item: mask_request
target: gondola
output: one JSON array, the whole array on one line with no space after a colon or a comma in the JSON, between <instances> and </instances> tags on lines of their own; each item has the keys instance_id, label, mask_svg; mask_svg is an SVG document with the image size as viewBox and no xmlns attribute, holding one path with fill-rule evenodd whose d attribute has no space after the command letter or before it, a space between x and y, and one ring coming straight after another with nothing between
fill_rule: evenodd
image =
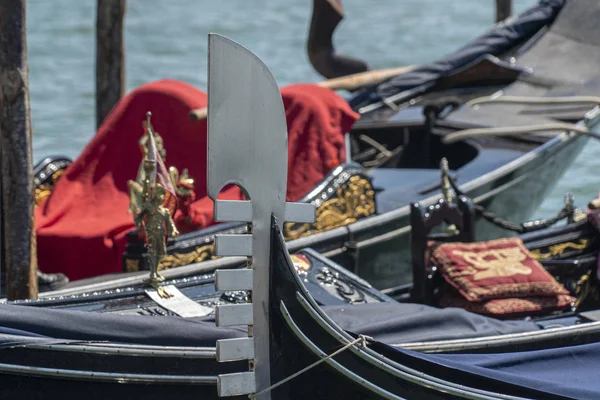
<instances>
[{"instance_id":1,"label":"gondola","mask_svg":"<svg viewBox=\"0 0 600 400\"><path fill-rule=\"evenodd\" d=\"M244 327L214 328L214 314L198 318L182 318L151 300L146 294L147 287L135 285L112 290L94 289L93 284L83 294L47 297L36 301L22 301L0 306L1 339L0 390L3 398L44 398L50 393L60 393L61 398L79 398L84 391L89 398L139 396L159 398L174 392L182 396L202 396L207 399L218 398L216 392L217 376L246 369L247 362L216 363L215 340L230 338L244 338L247 334ZM355 275L309 248L290 256L280 240L280 232L275 230L273 247L274 287L273 299L283 300L290 317L286 320L280 309L271 313L279 318L271 323L296 340L295 333L287 328L292 321L325 352L338 347L341 339L351 337L338 326L356 330L367 313L391 313L386 319L402 320L402 309L406 320L395 328L395 337L381 329L382 346L390 351L396 348L435 353L478 353L527 351L593 343L600 337L600 324L577 313L567 312L514 326L500 322L487 330L483 324L478 332L461 329L458 320L472 324L481 323L478 316L455 310L445 315L439 309L438 324L425 327L419 332L409 328L418 321L413 318L431 308L410 309L416 305L398 303ZM212 273L165 281L165 286L174 285L186 296L212 311L216 304L239 304L247 301L246 292L216 292ZM553 228L526 242L542 244L537 250L545 252L559 240L592 237L593 231L582 222L570 226ZM336 374L321 368L291 384L292 390L306 385L304 379L311 379L319 389L315 395L325 399L341 390ZM304 342L288 341L279 350L295 356L282 359L297 361L280 370L288 374L309 365L314 359ZM317 315L335 326L339 335L328 337L329 331L313 333ZM350 319L346 314L348 307L362 306L371 308ZM370 398L348 381L342 385L355 392L350 398ZM596 253L590 249L586 254L571 254L565 261L582 259ZM428 371L428 375L418 380L426 387L430 387L433 372ZM450 318L460 327L453 332L448 331ZM363 333L376 337L374 328ZM494 335L499 329L505 329L504 335ZM417 341L427 336L432 340L427 342ZM546 241L549 234L557 241ZM299 393L310 395L304 387ZM533 328L537 323L546 329Z\"/></svg>"},{"instance_id":2,"label":"gondola","mask_svg":"<svg viewBox=\"0 0 600 400\"><path fill-rule=\"evenodd\" d=\"M284 233L292 252L309 246L333 259L379 288L387 288L410 283L411 270L408 261L410 201L419 201L426 206L435 203L441 196L437 169L442 156L450 162L451 174L467 196L486 210L506 218L522 221L528 218L589 139L587 135L559 132L535 132L518 136L473 137L450 144L443 143L451 133L467 128L505 126L504 122L525 125L580 121L592 105L531 106L484 104L473 110L468 101L497 93L554 96L558 94L572 96L584 95L595 75L594 46L575 63L570 62L572 53L550 53L550 46L566 46L572 36L581 37L584 43L594 36L589 24L575 23L584 12L586 20L592 20L599 6L583 1L544 1L513 21L497 26L456 53L437 63L420 67L380 85L399 87L402 79L413 82L416 75L424 79L401 87L401 101L372 102L375 97L358 92L350 102L362 116L348 136L349 159L334 168L299 201L318 205L316 224L285 224ZM225 264L232 266L238 261L214 260L214 236L218 233L245 233L246 226L234 223L214 226L182 235L168 243L168 255L161 268L166 269L195 264L205 272ZM146 271L146 248L136 232L132 231L122 259L122 271L127 272ZM60 178L63 160L49 158L37 167L40 198L49 194ZM502 235L497 227L484 221L478 216L478 232L481 239ZM62 272L59 262L53 263L52 254L39 252L44 272ZM571 71L568 80L560 78L566 71ZM40 235L37 243L43 243L46 236ZM69 249L68 234L63 247ZM491 39L503 37L500 44ZM441 72L440 65L449 66Z\"/></svg>"},{"instance_id":3,"label":"gondola","mask_svg":"<svg viewBox=\"0 0 600 400\"><path fill-rule=\"evenodd\" d=\"M474 354L452 355L426 355L370 340L364 345L357 344L346 351L293 379L288 384L272 390L274 398L304 398L311 396L316 398L387 399L404 398L417 399L459 398L596 398L600 389L590 376L586 380L584 371L589 369L597 350L598 335L587 336L581 344L567 343L558 339L561 335L551 329L535 341L522 340L527 335L510 335L504 340L502 349L480 347L481 357ZM284 379L356 339L357 335L343 330L317 305L302 285L291 265L278 226L273 224L272 251L271 311L272 319L271 376L274 382ZM577 368L578 379L571 381L567 379L552 380L564 373L564 368ZM580 358L584 354L590 355L586 361Z\"/></svg>"},{"instance_id":4,"label":"gondola","mask_svg":"<svg viewBox=\"0 0 600 400\"><path fill-rule=\"evenodd\" d=\"M158 285L168 291L174 286L203 308L192 307L197 318L176 317L166 304L151 300L150 293L159 293L158 289L143 283L141 273L117 279L105 277L46 295L39 300L0 305L1 346L0 391L5 398L23 397L42 398L50 393L58 393L65 398L79 398L84 391L91 398L136 396L159 398L174 392L181 396L215 398L225 376L248 369L248 362L239 357L226 363L216 362L215 340L248 338L245 315L233 326L224 326L227 306L247 306L247 291L233 287L247 285L245 278L216 283L229 288L214 290L215 277L199 265L164 271L166 281ZM356 303L374 307L395 307L402 305L313 250L305 250L291 260L282 237L280 224L271 222L271 216L262 214L270 222L262 225L253 222L253 234L266 233L267 242L256 243L252 257L259 251L267 251L268 263L259 263L269 280L270 332L260 331L257 323L250 321L256 338L268 339L271 357L268 362L272 383L289 376L307 365L323 352L331 351L355 337L341 329L339 316ZM499 393L515 396L552 398L547 388L541 389L500 379L496 376L482 377L472 370L448 370L460 367L460 359L442 359L398 349L397 342L383 344L369 339L364 347L356 346L275 390L273 398L305 398L311 394L322 398L337 398L345 394L350 398L498 398ZM498 352L585 346L596 341L600 328L582 315L561 313L547 317L548 329L543 329L528 320L515 325L498 323L493 329L510 326L513 331L489 340L499 342ZM595 231L584 221L539 231L523 238L531 249L577 266L598 249L592 246L552 255L551 246L576 240L595 237ZM282 207L284 186L277 187L270 179L255 179L254 184L281 191L279 196L265 196L286 219L299 219L306 209L302 203ZM217 214L240 220L248 215L247 202L217 203ZM281 177L283 168L272 168L273 163L257 163L248 158L255 176ZM214 51L227 59L228 51L241 56L251 54L222 38L216 37L217 44L227 45L226 51ZM239 269L223 272L229 263L220 262L217 279L245 272ZM212 179L215 174L230 174L223 168L210 169L212 189L223 185L223 181ZM275 135L269 145L278 148L285 146L284 137ZM278 97L271 80L271 90L263 94L266 103ZM455 346L455 351L462 351L455 341L435 341L438 351L443 343ZM240 157L224 158L215 161L234 164L241 162ZM223 137L218 132L224 119L216 121L214 137ZM228 181L249 183L249 180L226 175ZM258 289L252 288L252 302L257 305ZM476 339L465 339L470 354ZM249 175L248 168L233 168L236 173ZM225 249L240 254L240 250L225 243ZM256 370L266 368L263 357ZM214 328L214 322L220 318L222 327ZM483 317L459 311L465 317ZM231 146L226 136L220 145ZM254 139L241 134L239 141ZM261 110L273 118L272 109ZM250 68L248 74L264 71ZM236 212L231 205L242 205ZM235 264L248 259L230 261ZM563 328L551 327L562 323Z\"/></svg>"}]
</instances>

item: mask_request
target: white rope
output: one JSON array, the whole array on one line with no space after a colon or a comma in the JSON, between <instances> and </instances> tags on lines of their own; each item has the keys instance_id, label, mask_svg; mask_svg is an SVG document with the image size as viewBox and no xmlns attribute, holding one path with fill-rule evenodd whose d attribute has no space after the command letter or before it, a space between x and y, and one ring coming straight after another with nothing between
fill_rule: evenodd
<instances>
[{"instance_id":1,"label":"white rope","mask_svg":"<svg viewBox=\"0 0 600 400\"><path fill-rule=\"evenodd\" d=\"M442 143L449 144L472 137L501 136L516 136L528 134L533 132L548 131L570 131L575 133L589 136L600 140L600 135L590 131L585 127L586 126L566 123L556 122L557 123L552 123L537 125L508 127L490 128L481 128L461 130L447 135L442 138Z\"/></svg>"},{"instance_id":2,"label":"white rope","mask_svg":"<svg viewBox=\"0 0 600 400\"><path fill-rule=\"evenodd\" d=\"M359 134L359 139L367 143L378 150L387 157L390 157L393 153L390 151L381 144L367 135L361 134L360 136Z\"/></svg>"},{"instance_id":3,"label":"white rope","mask_svg":"<svg viewBox=\"0 0 600 400\"><path fill-rule=\"evenodd\" d=\"M500 103L511 104L526 104L549 105L572 104L600 104L600 97L596 96L572 96L550 97L540 97L518 96L486 96L473 99L466 103L466 106L471 107L482 104Z\"/></svg>"},{"instance_id":4,"label":"white rope","mask_svg":"<svg viewBox=\"0 0 600 400\"><path fill-rule=\"evenodd\" d=\"M248 395L250 399L254 399L261 395L271 391L276 388L286 383L324 362L330 359L346 350L355 345L359 343L362 348L366 348L367 340L374 340L371 337L363 335L359 335L359 337L353 341L348 343L344 346L333 353L321 359L297 372L272 385L257 393Z\"/></svg>"}]
</instances>

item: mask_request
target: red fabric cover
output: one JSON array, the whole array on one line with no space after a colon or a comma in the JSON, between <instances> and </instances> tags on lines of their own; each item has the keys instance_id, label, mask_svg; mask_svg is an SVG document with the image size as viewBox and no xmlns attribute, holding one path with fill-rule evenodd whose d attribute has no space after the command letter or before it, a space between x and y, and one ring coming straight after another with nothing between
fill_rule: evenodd
<instances>
[{"instance_id":1,"label":"red fabric cover","mask_svg":"<svg viewBox=\"0 0 600 400\"><path fill-rule=\"evenodd\" d=\"M311 84L294 84L280 89L285 109L288 131L288 170L287 201L297 201L307 194L336 166L343 162L345 157L344 134L349 131L359 115L352 111L346 101L331 90ZM191 232L213 224L212 213L213 202L208 198L197 196L199 200L189 206L186 213L179 213L176 217L176 222L181 233ZM240 200L245 198L236 186L223 189L219 198L231 200Z\"/></svg>"},{"instance_id":2,"label":"red fabric cover","mask_svg":"<svg viewBox=\"0 0 600 400\"><path fill-rule=\"evenodd\" d=\"M129 202L127 180L135 179L141 159L138 142L143 132L142 125L147 111L151 111L153 127L162 136L167 155L165 162L167 166L175 165L181 172L186 167L195 181L195 194L198 201L190 204L187 216L179 210L175 218L182 232L210 225L212 221L212 203L206 196L206 122L191 122L188 117L189 110L207 106L207 97L205 93L185 83L172 80L162 80L147 84L129 93L115 106L94 137L57 183L52 194L37 206L35 212L39 265L44 272L63 272L72 280L121 271L121 257L126 243L125 234L134 227L132 215L127 212ZM328 89L306 84L289 86L282 90L288 123L290 151L289 165L294 167L289 177L288 198L296 199L308 192L334 166L344 159L343 135L358 117L341 97ZM241 194L237 187L229 187L221 193L222 198L239 199Z\"/></svg>"},{"instance_id":3,"label":"red fabric cover","mask_svg":"<svg viewBox=\"0 0 600 400\"><path fill-rule=\"evenodd\" d=\"M509 298L501 299L494 299L481 302L472 302L466 299L454 289L449 289L441 296L440 303L440 307L454 307L464 309L468 311L498 318L514 318L539 314L543 314L569 308L577 300L569 295L562 295L538 297Z\"/></svg>"},{"instance_id":4,"label":"red fabric cover","mask_svg":"<svg viewBox=\"0 0 600 400\"><path fill-rule=\"evenodd\" d=\"M532 257L519 238L508 238L475 243L445 243L436 248L432 255L432 261L440 270L445 280L456 289L468 300L474 302L502 298L552 296L569 293L566 289L544 270L541 264Z\"/></svg>"}]
</instances>

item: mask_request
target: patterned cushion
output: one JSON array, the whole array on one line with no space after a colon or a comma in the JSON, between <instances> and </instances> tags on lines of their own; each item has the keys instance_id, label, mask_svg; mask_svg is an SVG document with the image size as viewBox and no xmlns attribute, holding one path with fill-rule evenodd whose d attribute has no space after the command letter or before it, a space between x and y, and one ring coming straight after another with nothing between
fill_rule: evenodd
<instances>
[{"instance_id":1,"label":"patterned cushion","mask_svg":"<svg viewBox=\"0 0 600 400\"><path fill-rule=\"evenodd\" d=\"M568 295L568 291L549 274L545 271L541 264L532 257L519 238L509 238L473 243L445 243L433 250L432 261L440 270L445 280L462 294L468 301L477 302L494 299L536 297Z\"/></svg>"},{"instance_id":2,"label":"patterned cushion","mask_svg":"<svg viewBox=\"0 0 600 400\"><path fill-rule=\"evenodd\" d=\"M520 316L527 316L548 313L554 311L567 309L575 302L575 298L568 295L560 295L540 297L530 297L516 298L496 299L480 302L470 302L453 289L445 290L440 300L440 307L454 307L464 309L468 311L498 318L516 318Z\"/></svg>"}]
</instances>

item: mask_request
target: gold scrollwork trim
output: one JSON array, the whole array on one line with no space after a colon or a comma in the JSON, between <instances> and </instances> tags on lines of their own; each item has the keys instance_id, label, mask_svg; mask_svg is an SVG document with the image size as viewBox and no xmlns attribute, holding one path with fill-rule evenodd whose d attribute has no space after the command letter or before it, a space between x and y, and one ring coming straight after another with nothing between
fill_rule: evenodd
<instances>
[{"instance_id":1,"label":"gold scrollwork trim","mask_svg":"<svg viewBox=\"0 0 600 400\"><path fill-rule=\"evenodd\" d=\"M302 224L286 223L284 226L284 235L287 240L291 240L317 233L329 230L355 222L359 219L372 215L375 211L375 206L374 191L369 180L359 176L352 176L349 181L336 191L336 196L324 202L316 211L316 222L311 224Z\"/></svg>"},{"instance_id":2,"label":"gold scrollwork trim","mask_svg":"<svg viewBox=\"0 0 600 400\"><path fill-rule=\"evenodd\" d=\"M164 270L178 267L200 262L210 259L216 258L215 253L215 248L214 244L211 244L199 247L188 253L170 254L163 257L159 264L158 270Z\"/></svg>"},{"instance_id":3,"label":"gold scrollwork trim","mask_svg":"<svg viewBox=\"0 0 600 400\"><path fill-rule=\"evenodd\" d=\"M126 272L138 272L139 270L139 260L137 259L126 259Z\"/></svg>"},{"instance_id":4,"label":"gold scrollwork trim","mask_svg":"<svg viewBox=\"0 0 600 400\"><path fill-rule=\"evenodd\" d=\"M59 169L52 174L51 179L51 183L42 184L35 188L34 197L34 204L37 206L41 201L50 196L52 192L57 181L61 178L65 171L64 169Z\"/></svg>"},{"instance_id":5,"label":"gold scrollwork trim","mask_svg":"<svg viewBox=\"0 0 600 400\"><path fill-rule=\"evenodd\" d=\"M537 260L545 260L553 257L562 255L567 249L578 250L583 250L589 247L589 246L593 241L593 239L583 238L579 239L578 243L573 242L569 242L561 243L554 245L548 247L548 252L542 253L540 249L531 250L530 252L533 257Z\"/></svg>"}]
</instances>

